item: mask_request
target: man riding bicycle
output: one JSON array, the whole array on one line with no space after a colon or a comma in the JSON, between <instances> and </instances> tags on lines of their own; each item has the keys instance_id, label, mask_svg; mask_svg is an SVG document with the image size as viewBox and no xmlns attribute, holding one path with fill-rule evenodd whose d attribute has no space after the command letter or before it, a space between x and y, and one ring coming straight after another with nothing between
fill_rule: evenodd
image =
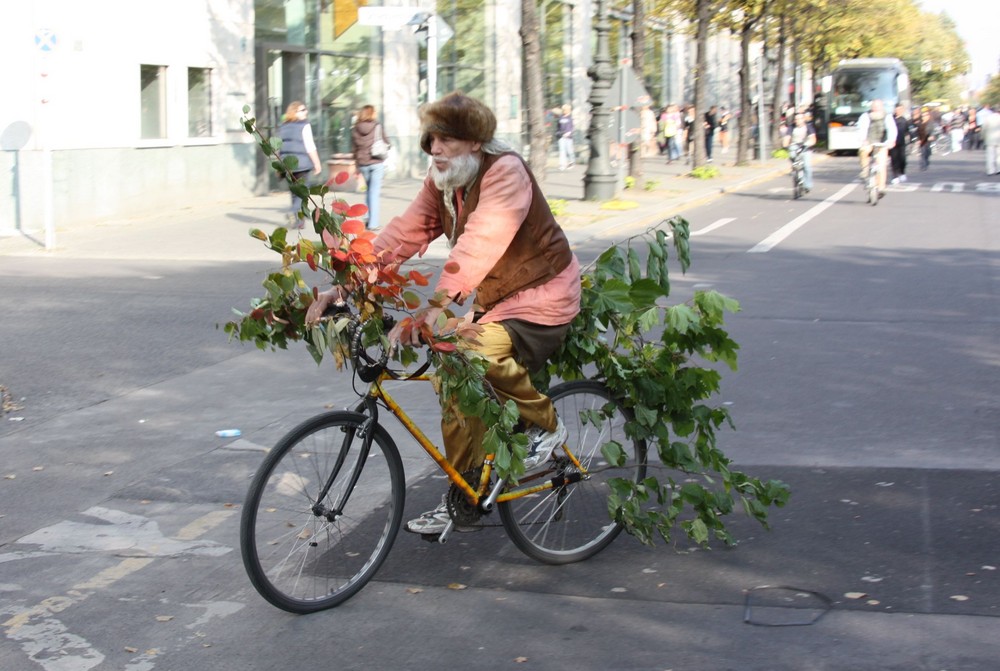
<instances>
[{"instance_id":1,"label":"man riding bicycle","mask_svg":"<svg viewBox=\"0 0 1000 671\"><path fill-rule=\"evenodd\" d=\"M388 223L374 240L375 251L388 263L400 263L423 252L431 241L445 235L451 250L434 292L446 300L416 314L417 325L433 326L448 303L462 304L475 292L475 310L466 316L483 327L475 342L467 346L491 362L486 377L501 401L514 400L530 442L524 469L529 470L545 462L568 435L549 398L535 390L528 374L541 368L561 344L580 308L580 265L527 164L508 144L494 138L497 121L492 111L479 101L456 92L420 108L421 148L433 159L422 188L405 212ZM465 416L455 407L442 413L442 431L447 459L461 473L482 462L482 439L486 428L478 418ZM441 505L406 524L407 531L424 534L441 534L451 519L443 499ZM307 311L307 323L315 324L330 305L343 299L349 289L335 286L320 294Z\"/></svg>"},{"instance_id":2,"label":"man riding bicycle","mask_svg":"<svg viewBox=\"0 0 1000 671\"><path fill-rule=\"evenodd\" d=\"M817 142L816 134L813 124L807 120L804 112L797 112L794 117L793 125L784 135L782 139L783 146L792 152L799 151L803 164L803 187L807 193L812 190L813 184L811 158L812 153L811 149ZM793 153L791 157L794 161L795 157Z\"/></svg>"},{"instance_id":3,"label":"man riding bicycle","mask_svg":"<svg viewBox=\"0 0 1000 671\"><path fill-rule=\"evenodd\" d=\"M857 127L861 137L861 145L859 152L861 171L860 176L862 180L867 179L870 160L874 159L878 168L877 179L877 190L881 196L886 190L886 168L889 149L894 146L897 138L897 128L895 122L886 114L883 101L875 98L871 103L870 110L859 117Z\"/></svg>"}]
</instances>

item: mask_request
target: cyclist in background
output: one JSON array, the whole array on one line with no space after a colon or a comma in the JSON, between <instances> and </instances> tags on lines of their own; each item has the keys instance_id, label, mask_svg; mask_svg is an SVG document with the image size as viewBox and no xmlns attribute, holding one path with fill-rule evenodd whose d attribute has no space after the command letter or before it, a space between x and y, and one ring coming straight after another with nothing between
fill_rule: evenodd
<instances>
[{"instance_id":1,"label":"cyclist in background","mask_svg":"<svg viewBox=\"0 0 1000 671\"><path fill-rule=\"evenodd\" d=\"M812 153L811 149L817 142L815 129L812 123L808 121L804 112L800 111L795 113L792 125L782 137L783 146L793 152L797 147L801 149L801 155L803 162L803 187L807 193L811 190L813 185L811 159Z\"/></svg>"},{"instance_id":2,"label":"cyclist in background","mask_svg":"<svg viewBox=\"0 0 1000 671\"><path fill-rule=\"evenodd\" d=\"M862 138L859 153L861 168L860 178L866 180L870 160L875 159L878 167L877 188L880 194L886 190L886 170L888 150L895 145L897 137L897 128L895 122L886 113L883 101L875 98L871 103L870 110L859 117L857 127ZM872 147L876 144L884 145L877 148Z\"/></svg>"}]
</instances>

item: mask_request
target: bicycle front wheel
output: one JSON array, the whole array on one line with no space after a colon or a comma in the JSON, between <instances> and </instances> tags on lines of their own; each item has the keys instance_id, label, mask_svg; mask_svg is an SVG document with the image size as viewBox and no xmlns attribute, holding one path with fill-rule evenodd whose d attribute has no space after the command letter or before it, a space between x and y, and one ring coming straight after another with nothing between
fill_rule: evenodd
<instances>
[{"instance_id":1,"label":"bicycle front wheel","mask_svg":"<svg viewBox=\"0 0 1000 671\"><path fill-rule=\"evenodd\" d=\"M625 426L633 417L621 403L613 399L607 388L598 381L571 381L553 387L549 394L568 432L567 446L587 472L585 479L500 503L498 509L504 527L512 542L528 556L547 564L567 564L592 557L610 544L624 528L611 518L608 509L608 498L611 491L608 481L613 478L625 478L639 482L646 475L646 444L642 441L633 441L625 435ZM626 464L613 468L602 455L601 447L612 441L619 443L627 454ZM554 453L555 465L550 477L571 476L579 471L558 447Z\"/></svg>"},{"instance_id":2,"label":"bicycle front wheel","mask_svg":"<svg viewBox=\"0 0 1000 671\"><path fill-rule=\"evenodd\" d=\"M283 437L261 465L250 486L242 512L240 545L244 564L253 586L270 603L289 612L303 614L334 607L353 596L372 578L388 554L401 524L405 494L403 466L394 442L382 426L365 427L367 417L356 412L337 411L310 418ZM373 431L370 447L365 450L364 429Z\"/></svg>"},{"instance_id":3,"label":"bicycle front wheel","mask_svg":"<svg viewBox=\"0 0 1000 671\"><path fill-rule=\"evenodd\" d=\"M869 177L867 187L868 192L867 194L868 202L873 206L877 205L879 198L878 196L877 179L874 175Z\"/></svg>"}]
</instances>

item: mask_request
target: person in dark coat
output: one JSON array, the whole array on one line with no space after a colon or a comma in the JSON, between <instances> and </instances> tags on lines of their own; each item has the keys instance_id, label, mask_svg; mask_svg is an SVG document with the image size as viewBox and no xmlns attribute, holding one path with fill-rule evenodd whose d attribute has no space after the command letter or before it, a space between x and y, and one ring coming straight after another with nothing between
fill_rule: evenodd
<instances>
[{"instance_id":1,"label":"person in dark coat","mask_svg":"<svg viewBox=\"0 0 1000 671\"><path fill-rule=\"evenodd\" d=\"M375 106L365 105L359 110L356 122L352 129L352 138L353 156L357 170L364 177L366 185L366 203L368 210L366 227L373 230L379 228L379 200L381 187L385 171L385 160L388 156L372 156L372 149L377 133L381 134L381 138L387 145L391 145L383 125L377 121Z\"/></svg>"},{"instance_id":2,"label":"person in dark coat","mask_svg":"<svg viewBox=\"0 0 1000 671\"><path fill-rule=\"evenodd\" d=\"M906 181L907 141L910 135L910 121L905 115L905 107L901 104L896 104L893 119L897 128L897 137L896 144L889 150L889 154L893 175L891 183L896 184Z\"/></svg>"}]
</instances>

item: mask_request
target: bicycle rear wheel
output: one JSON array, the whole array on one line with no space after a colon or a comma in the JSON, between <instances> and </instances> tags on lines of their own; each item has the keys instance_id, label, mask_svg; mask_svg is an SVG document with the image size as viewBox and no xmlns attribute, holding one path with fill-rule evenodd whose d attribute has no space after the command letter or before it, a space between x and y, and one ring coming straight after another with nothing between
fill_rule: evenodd
<instances>
[{"instance_id":1,"label":"bicycle rear wheel","mask_svg":"<svg viewBox=\"0 0 1000 671\"><path fill-rule=\"evenodd\" d=\"M587 479L500 503L498 509L504 528L512 542L528 556L547 564L567 564L592 557L610 544L622 530L622 526L610 518L608 509L609 479L624 478L641 481L646 474L646 444L642 441L633 441L625 435L624 425L633 419L631 413L616 400L602 383L595 381L571 381L553 387L549 394L568 432L567 445L588 473ZM601 447L611 441L620 443L628 456L623 467L611 467L602 454ZM557 447L552 474L545 477L574 475L578 470Z\"/></svg>"},{"instance_id":2,"label":"bicycle rear wheel","mask_svg":"<svg viewBox=\"0 0 1000 671\"><path fill-rule=\"evenodd\" d=\"M338 411L316 416L299 425L279 441L259 468L248 491L242 513L240 543L244 565L254 587L268 602L286 611L303 614L334 607L356 594L374 575L389 552L401 524L405 494L403 466L394 442L383 428L375 424L370 447L365 454L362 428L368 418L356 412Z\"/></svg>"}]
</instances>

